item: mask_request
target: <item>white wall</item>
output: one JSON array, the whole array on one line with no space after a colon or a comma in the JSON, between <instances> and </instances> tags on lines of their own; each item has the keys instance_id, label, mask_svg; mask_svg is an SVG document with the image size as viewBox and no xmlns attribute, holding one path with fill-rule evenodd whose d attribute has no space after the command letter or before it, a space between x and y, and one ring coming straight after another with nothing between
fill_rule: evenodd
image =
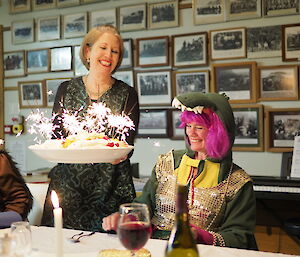
<instances>
[{"instance_id":1,"label":"white wall","mask_svg":"<svg viewBox=\"0 0 300 257\"><path fill-rule=\"evenodd\" d=\"M180 10L180 26L176 28L161 29L155 30L147 30L122 33L123 38L135 38L167 35L171 35L205 31L216 29L231 28L244 26L251 27L286 24L299 23L300 14L295 15L269 18L262 18L236 21L194 26L192 18L192 8ZM40 11L9 15L8 5L8 1L2 1L2 5L0 8L0 23L5 27L10 26L11 22L60 14L60 15L85 11L97 10L113 8L137 3L146 2L146 0L112 0L107 2L84 5L73 7ZM184 147L184 142L165 139L137 139L135 145L135 150L134 154L131 158L132 162L140 162L140 175L149 175L159 153L168 152L171 148L180 149ZM234 158L235 162L244 168L250 175L269 175L276 176L280 175L281 157L281 153L257 152L234 152ZM54 164L44 161L37 157L31 152L27 150L27 146L33 144L33 137L27 133L17 138L9 135L5 136L6 146L11 153L17 157L16 161L23 163L24 170L29 171L45 167L52 167ZM48 48L57 46L76 45L81 44L81 38L55 40L57 41L36 42L28 44L18 45L11 44L11 32L8 31L4 33L4 52L23 49L27 50L31 49ZM11 117L19 113L26 117L30 111L29 109L19 109L18 102L18 91L7 91L5 93L5 124L11 124ZM25 81L38 80L48 78L60 78L73 76L73 72L58 72L52 73L37 74L19 78L5 79L4 83L5 87L16 87L19 81ZM300 107L300 101L283 101L279 102L261 102L266 106L281 107ZM274 58L256 59L258 65L273 65L292 64L290 63L283 63L280 58ZM230 60L227 62L235 62L246 61L248 60ZM152 1L150 2L161 2L161 0ZM22 147L25 151L19 151ZM49 113L52 111L47 109Z\"/></svg>"}]
</instances>

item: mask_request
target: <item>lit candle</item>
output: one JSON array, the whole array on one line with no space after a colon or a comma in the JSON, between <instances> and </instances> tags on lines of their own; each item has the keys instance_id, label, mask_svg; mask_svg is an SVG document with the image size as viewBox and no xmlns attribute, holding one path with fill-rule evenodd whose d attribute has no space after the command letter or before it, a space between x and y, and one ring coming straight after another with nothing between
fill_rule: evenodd
<instances>
[{"instance_id":1,"label":"lit candle","mask_svg":"<svg viewBox=\"0 0 300 257\"><path fill-rule=\"evenodd\" d=\"M62 257L63 255L63 240L62 221L62 208L59 207L59 202L58 197L55 191L51 191L51 198L54 209L53 208L54 219L55 231L56 253L56 257Z\"/></svg>"}]
</instances>

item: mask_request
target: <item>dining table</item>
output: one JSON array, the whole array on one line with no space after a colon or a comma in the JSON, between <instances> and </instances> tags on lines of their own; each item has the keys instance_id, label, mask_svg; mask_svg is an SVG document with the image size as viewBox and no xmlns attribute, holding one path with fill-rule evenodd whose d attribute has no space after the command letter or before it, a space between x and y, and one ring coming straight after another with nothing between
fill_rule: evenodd
<instances>
[{"instance_id":1,"label":"dining table","mask_svg":"<svg viewBox=\"0 0 300 257\"><path fill-rule=\"evenodd\" d=\"M95 257L99 256L100 251L104 249L124 249L116 234L101 233L97 232L89 236L83 237L76 243L69 239L74 235L81 233L81 231L70 229L62 229L63 237L63 257ZM53 227L37 226L31 226L32 238L32 251L29 257L56 257L55 230ZM238 257L294 257L297 255L291 255L258 251L240 249L225 247L214 246L199 244L197 245L200 257L227 257L231 256ZM167 242L168 241L155 239L149 239L144 247L150 251L152 257L163 257ZM5 233L9 233L10 229L0 229L0 237L3 237ZM89 233L89 231L84 231L84 233Z\"/></svg>"}]
</instances>

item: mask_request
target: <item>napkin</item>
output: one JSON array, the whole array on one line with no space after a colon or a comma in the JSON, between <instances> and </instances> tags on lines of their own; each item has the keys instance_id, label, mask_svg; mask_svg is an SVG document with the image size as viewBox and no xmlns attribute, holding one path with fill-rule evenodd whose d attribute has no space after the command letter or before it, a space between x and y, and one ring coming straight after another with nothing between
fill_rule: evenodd
<instances>
[{"instance_id":1,"label":"napkin","mask_svg":"<svg viewBox=\"0 0 300 257\"><path fill-rule=\"evenodd\" d=\"M132 256L130 251L128 250L109 249L104 249L106 250L101 250L99 253L99 257L130 257ZM144 248L143 248L137 251L137 257L151 257L151 255L150 251Z\"/></svg>"}]
</instances>

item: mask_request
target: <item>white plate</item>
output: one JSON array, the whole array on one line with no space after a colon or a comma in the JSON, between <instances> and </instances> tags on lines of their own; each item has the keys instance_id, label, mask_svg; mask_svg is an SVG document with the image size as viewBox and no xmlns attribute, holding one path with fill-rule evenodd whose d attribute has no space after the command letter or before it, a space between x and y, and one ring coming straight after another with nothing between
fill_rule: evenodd
<instances>
[{"instance_id":1,"label":"white plate","mask_svg":"<svg viewBox=\"0 0 300 257\"><path fill-rule=\"evenodd\" d=\"M125 156L134 148L133 146L113 148L89 149L43 149L38 145L32 145L27 147L34 152L38 156L50 162L61 163L109 163L114 161L120 159Z\"/></svg>"}]
</instances>

